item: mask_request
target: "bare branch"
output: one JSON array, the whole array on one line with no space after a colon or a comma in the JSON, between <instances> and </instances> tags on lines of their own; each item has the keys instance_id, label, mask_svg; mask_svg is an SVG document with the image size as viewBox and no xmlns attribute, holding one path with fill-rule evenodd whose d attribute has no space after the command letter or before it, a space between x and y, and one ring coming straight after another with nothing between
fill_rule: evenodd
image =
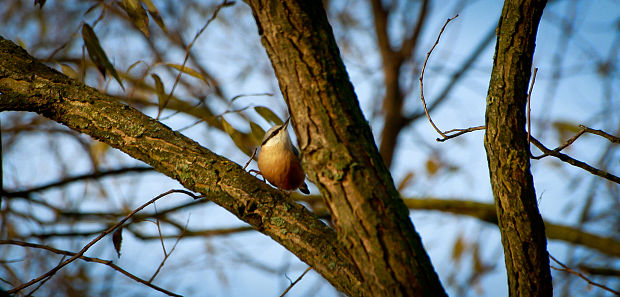
<instances>
[{"instance_id":1,"label":"bare branch","mask_svg":"<svg viewBox=\"0 0 620 297\"><path fill-rule=\"evenodd\" d=\"M620 183L620 177L614 175L605 171L591 166L584 162L575 159L567 155L554 150L551 150L546 147L534 137L531 137L530 141L544 153L555 157L563 161L572 165L583 169L593 174L604 178L616 183ZM543 157L541 156L537 157L531 157L535 159L539 159Z\"/></svg>"},{"instance_id":2,"label":"bare branch","mask_svg":"<svg viewBox=\"0 0 620 297\"><path fill-rule=\"evenodd\" d=\"M435 125L430 116L427 109L426 102L424 98L423 87L423 78L427 63L430 56L432 52L438 44L441 36L444 30L448 23L458 17L458 14L453 17L446 20L445 24L442 27L434 44L430 50L427 54L421 72L419 80L420 82L420 92L421 98L424 108L425 113L429 121L434 128L442 137L446 138L447 136Z\"/></svg>"},{"instance_id":3,"label":"bare branch","mask_svg":"<svg viewBox=\"0 0 620 297\"><path fill-rule=\"evenodd\" d=\"M424 197L412 198L403 197L404 204L411 210L423 210L438 211L473 217L485 222L497 225L497 217L495 205L491 203L478 202L471 199L451 199ZM578 228L560 224L545 221L545 232L547 237L552 240L559 240L589 248L614 257L620 257L620 242L611 237L604 237L594 234L586 232ZM303 195L299 194L294 196L295 200L303 201L312 205L317 205L323 202L321 196L313 195ZM329 220L329 214L321 213L317 214Z\"/></svg>"},{"instance_id":4,"label":"bare branch","mask_svg":"<svg viewBox=\"0 0 620 297\"><path fill-rule=\"evenodd\" d=\"M34 187L27 190L19 191L9 191L2 193L3 196L8 197L20 197L29 198L32 193L37 192L43 191L48 189L63 186L72 183L85 180L93 179L97 179L108 176L114 175L118 175L128 173L136 173L141 172L154 171L153 167L147 167L141 166L139 167L128 167L122 168L106 171L97 171L97 172L70 177L44 185Z\"/></svg>"},{"instance_id":5,"label":"bare branch","mask_svg":"<svg viewBox=\"0 0 620 297\"><path fill-rule=\"evenodd\" d=\"M252 153L252 154L247 162L244 166L243 169L245 170L250 163L254 158L256 154L257 150L257 148L255 148Z\"/></svg>"},{"instance_id":6,"label":"bare branch","mask_svg":"<svg viewBox=\"0 0 620 297\"><path fill-rule=\"evenodd\" d=\"M613 143L620 143L620 137L617 137L607 133L601 130L594 129L587 127L583 125L579 125L579 127L583 129L586 132L598 135L606 138Z\"/></svg>"},{"instance_id":7,"label":"bare branch","mask_svg":"<svg viewBox=\"0 0 620 297\"><path fill-rule=\"evenodd\" d=\"M617 291L610 288L601 284L595 282L591 280L587 277L581 273L574 270L557 260L557 259L550 254L549 253L549 257L563 268L559 268L552 266L550 267L553 269L570 273L578 276L586 281L590 284L598 287L613 293L617 295L620 295L620 291Z\"/></svg>"},{"instance_id":8,"label":"bare branch","mask_svg":"<svg viewBox=\"0 0 620 297\"><path fill-rule=\"evenodd\" d=\"M195 42L198 38L205 30L208 26L217 16L220 10L224 7L230 6L235 2L228 2L228 0L224 0L221 4L217 6L212 16L207 21L204 25L196 34L193 39L188 45L185 52L185 56L182 64L180 69L184 69L189 57L191 49ZM177 86L182 75L183 71L179 70L179 72L171 89L168 95L158 110L158 113L156 119L159 119L163 110L166 106Z\"/></svg>"},{"instance_id":9,"label":"bare branch","mask_svg":"<svg viewBox=\"0 0 620 297\"><path fill-rule=\"evenodd\" d=\"M170 251L171 252L166 252L165 244L164 243L159 222L159 220L157 220L156 224L157 222L158 233L164 254L164 257L156 270L148 281L150 283L153 281L163 267L165 263L171 254L173 253L177 246L180 240L183 236L187 227L189 220L186 222L185 227L179 235L178 235L174 244Z\"/></svg>"},{"instance_id":10,"label":"bare branch","mask_svg":"<svg viewBox=\"0 0 620 297\"><path fill-rule=\"evenodd\" d=\"M77 253L67 260L64 261L46 273L28 282L18 286L8 291L8 293L15 293L25 288L43 280L53 275L62 268L80 257L92 246L108 234L112 232L119 227L124 223L136 213L144 208L149 205L161 198L172 193L182 193L187 195L195 199L202 197L194 194L188 191L184 190L171 190L157 196L141 206L137 208L116 224L103 232L97 237L90 242L85 246Z\"/></svg>"},{"instance_id":11,"label":"bare branch","mask_svg":"<svg viewBox=\"0 0 620 297\"><path fill-rule=\"evenodd\" d=\"M607 276L620 277L620 270L615 269L608 267L598 267L588 266L581 264L580 266L579 264L579 269L590 274L595 275Z\"/></svg>"},{"instance_id":12,"label":"bare branch","mask_svg":"<svg viewBox=\"0 0 620 297\"><path fill-rule=\"evenodd\" d=\"M495 27L492 27L486 35L480 42L463 63L460 68L451 74L450 78L445 87L439 95L428 107L428 112L432 112L437 107L445 100L453 89L453 88L459 84L457 83L472 66L485 50L495 39ZM406 123L409 123L425 115L426 114L422 109L406 117Z\"/></svg>"},{"instance_id":13,"label":"bare branch","mask_svg":"<svg viewBox=\"0 0 620 297\"><path fill-rule=\"evenodd\" d=\"M530 142L531 132L531 116L530 118L531 110L531 96L533 89L538 69L539 68L535 68L532 77L527 97L527 127L528 135L527 139L528 143Z\"/></svg>"},{"instance_id":14,"label":"bare branch","mask_svg":"<svg viewBox=\"0 0 620 297\"><path fill-rule=\"evenodd\" d=\"M240 227L225 228L215 229L193 230L188 230L182 233L184 238L195 237L202 237L221 236L250 231L255 231L255 229L249 226L244 226ZM159 235L152 235L144 234L137 230L130 227L126 229L131 232L137 238L143 240L157 240L161 239ZM161 238L166 239L174 239L178 238L180 234L162 234Z\"/></svg>"},{"instance_id":15,"label":"bare branch","mask_svg":"<svg viewBox=\"0 0 620 297\"><path fill-rule=\"evenodd\" d=\"M84 256L79 256L79 259L89 262L91 262L103 264L121 273L135 281L143 284L154 289L170 296L182 296L179 295L152 284L134 275L118 266L111 261L102 259ZM58 249L45 245L13 240L0 240L0 245L7 245L7 244L20 246L34 248L43 249L61 255L71 256L75 256L76 253Z\"/></svg>"},{"instance_id":16,"label":"bare branch","mask_svg":"<svg viewBox=\"0 0 620 297\"><path fill-rule=\"evenodd\" d=\"M306 273L312 269L313 268L309 266L294 282L292 282L280 296L281 297L285 296L295 284L301 280Z\"/></svg>"},{"instance_id":17,"label":"bare branch","mask_svg":"<svg viewBox=\"0 0 620 297\"><path fill-rule=\"evenodd\" d=\"M423 0L416 19L417 21L410 36L406 37L403 41L399 54L404 58L402 59L408 59L412 55L415 48L418 42L420 34L422 30L424 24L428 16L429 6L430 0Z\"/></svg>"},{"instance_id":18,"label":"bare branch","mask_svg":"<svg viewBox=\"0 0 620 297\"><path fill-rule=\"evenodd\" d=\"M486 126L475 126L477 127L472 127L464 129L454 129L446 131L445 134L444 138L436 138L436 141L441 142L443 142L452 138L454 138L466 133L479 130L484 130ZM458 132L453 134L448 135L448 133L452 133L453 132Z\"/></svg>"}]
</instances>

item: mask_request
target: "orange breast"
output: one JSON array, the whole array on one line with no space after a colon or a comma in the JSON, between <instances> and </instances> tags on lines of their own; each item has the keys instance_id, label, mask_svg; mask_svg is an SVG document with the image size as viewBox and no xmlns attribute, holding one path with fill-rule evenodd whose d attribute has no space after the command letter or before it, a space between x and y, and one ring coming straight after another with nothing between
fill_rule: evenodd
<instances>
[{"instance_id":1,"label":"orange breast","mask_svg":"<svg viewBox=\"0 0 620 297\"><path fill-rule=\"evenodd\" d=\"M304 182L305 174L300 164L299 159L293 152L279 150L269 147L263 147L258 158L258 166L261 173L269 183L283 190L295 190Z\"/></svg>"}]
</instances>

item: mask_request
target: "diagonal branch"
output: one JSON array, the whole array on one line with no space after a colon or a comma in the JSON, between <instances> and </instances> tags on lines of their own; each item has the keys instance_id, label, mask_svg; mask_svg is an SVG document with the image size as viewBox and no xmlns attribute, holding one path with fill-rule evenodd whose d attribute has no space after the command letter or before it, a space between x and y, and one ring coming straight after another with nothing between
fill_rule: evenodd
<instances>
[{"instance_id":1,"label":"diagonal branch","mask_svg":"<svg viewBox=\"0 0 620 297\"><path fill-rule=\"evenodd\" d=\"M200 198L187 191L183 190L171 190L159 195L134 210L113 226L108 228L87 244L78 252L68 259L63 261L52 269L40 276L16 287L8 291L8 293L15 293L27 287L39 282L44 282L61 269L84 255L88 249L104 237L109 234L122 225L133 216L133 215L159 199L171 193L178 192L187 194L195 199Z\"/></svg>"},{"instance_id":2,"label":"diagonal branch","mask_svg":"<svg viewBox=\"0 0 620 297\"><path fill-rule=\"evenodd\" d=\"M459 215L467 216L478 219L484 222L497 225L498 221L495 206L491 203L478 202L473 200L436 198L428 197L403 197L404 204L411 210L416 210L437 211ZM605 237L592 233L587 232L575 227L550 222L545 220L545 230L547 238L551 240L560 240L570 244L580 245L614 257L620 257L620 241L610 237ZM312 195L308 196L296 195L295 198L313 205L313 208L324 208L321 196ZM328 215L325 215L326 219L330 219Z\"/></svg>"},{"instance_id":3,"label":"diagonal branch","mask_svg":"<svg viewBox=\"0 0 620 297\"><path fill-rule=\"evenodd\" d=\"M171 292L149 282L134 275L115 264L111 260L106 260L84 256L79 256L79 259L89 262L91 262L103 264L119 272L135 281L143 284L154 289L170 296L182 296L175 293ZM75 256L76 253L58 249L45 245L13 240L0 240L0 245L14 245L33 248L43 249L60 255L71 256Z\"/></svg>"},{"instance_id":4,"label":"diagonal branch","mask_svg":"<svg viewBox=\"0 0 620 297\"><path fill-rule=\"evenodd\" d=\"M430 0L423 0L420 8L418 12L417 20L413 28L411 35L407 36L404 40L401 47L399 53L403 58L403 60L409 59L413 54L413 53L416 48L424 24L428 16Z\"/></svg>"},{"instance_id":5,"label":"diagonal branch","mask_svg":"<svg viewBox=\"0 0 620 297\"><path fill-rule=\"evenodd\" d=\"M118 175L128 173L137 173L142 172L153 171L153 168L149 167L139 166L141 167L128 167L110 170L108 171L99 171L92 173L79 175L71 177L64 178L64 179L47 184L20 191L9 191L2 193L3 196L8 197L20 197L29 198L32 193L46 190L51 188L60 187L68 184L85 180L102 178L103 177L114 175Z\"/></svg>"},{"instance_id":6,"label":"diagonal branch","mask_svg":"<svg viewBox=\"0 0 620 297\"><path fill-rule=\"evenodd\" d=\"M448 18L442 27L439 33L435 42L429 51L427 52L426 57L421 70L419 79L420 85L420 97L422 101L423 105L424 111L428 119L432 126L443 138L447 138L446 134L439 129L432 120L429 114L427 107L426 101L425 101L423 89L424 89L423 84L424 73L430 56L435 48L438 44L440 40L441 36L449 22L457 18L459 16L458 14L451 18Z\"/></svg>"},{"instance_id":7,"label":"diagonal branch","mask_svg":"<svg viewBox=\"0 0 620 297\"><path fill-rule=\"evenodd\" d=\"M553 156L567 163L572 165L583 169L593 174L604 178L616 183L620 183L620 177L614 175L610 173L600 169L591 166L584 162L575 159L565 154L559 152L559 150L550 150L534 137L530 137L530 142L532 143L544 153L544 155L538 157L534 157L534 159L548 155Z\"/></svg>"},{"instance_id":8,"label":"diagonal branch","mask_svg":"<svg viewBox=\"0 0 620 297\"><path fill-rule=\"evenodd\" d=\"M177 180L188 189L196 192L207 193L211 201L223 207L259 231L271 237L311 266L342 290L344 286L360 288L359 272L353 268L350 258L338 242L335 232L303 207L246 172L239 165L212 152L188 138L132 108L117 102L116 98L102 94L95 90L67 77L37 61L14 43L0 38L0 111L10 110L33 111L88 135L122 151L152 166L156 170Z\"/></svg>"}]
</instances>

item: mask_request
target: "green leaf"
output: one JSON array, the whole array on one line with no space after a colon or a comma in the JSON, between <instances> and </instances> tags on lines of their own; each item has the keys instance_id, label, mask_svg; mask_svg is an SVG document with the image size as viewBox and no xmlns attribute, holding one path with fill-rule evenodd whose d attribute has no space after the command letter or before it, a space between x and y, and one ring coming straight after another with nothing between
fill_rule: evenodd
<instances>
[{"instance_id":1,"label":"green leaf","mask_svg":"<svg viewBox=\"0 0 620 297\"><path fill-rule=\"evenodd\" d=\"M262 106L257 106L253 108L261 117L272 124L277 125L281 125L283 122L273 111L266 107Z\"/></svg>"},{"instance_id":2,"label":"green leaf","mask_svg":"<svg viewBox=\"0 0 620 297\"><path fill-rule=\"evenodd\" d=\"M149 32L148 28L149 20L146 12L142 6L139 0L122 0L119 4L122 9L126 12L129 18L136 27L148 38L149 36Z\"/></svg>"},{"instance_id":3,"label":"green leaf","mask_svg":"<svg viewBox=\"0 0 620 297\"><path fill-rule=\"evenodd\" d=\"M166 100L167 96L164 89L164 86L160 78L157 74L151 74L152 77L155 82L156 94L157 92L158 97L159 109L160 111L164 109L166 104Z\"/></svg>"},{"instance_id":4,"label":"green leaf","mask_svg":"<svg viewBox=\"0 0 620 297\"><path fill-rule=\"evenodd\" d=\"M153 19L164 32L167 32L167 28L166 28L162 18L161 17L158 10L151 0L141 0L141 1L146 7L149 13Z\"/></svg>"},{"instance_id":5,"label":"green leaf","mask_svg":"<svg viewBox=\"0 0 620 297\"><path fill-rule=\"evenodd\" d=\"M82 29L82 36L90 58L93 63L94 63L105 78L106 70L110 72L124 90L124 86L118 74L113 66L108 59L106 54L102 48L98 39L92 28L87 24L83 24Z\"/></svg>"},{"instance_id":6,"label":"green leaf","mask_svg":"<svg viewBox=\"0 0 620 297\"><path fill-rule=\"evenodd\" d=\"M164 64L168 66L169 66L189 75L197 78L201 80L206 84L209 85L209 84L208 80L197 71L187 66L183 66L178 64L168 63Z\"/></svg>"}]
</instances>

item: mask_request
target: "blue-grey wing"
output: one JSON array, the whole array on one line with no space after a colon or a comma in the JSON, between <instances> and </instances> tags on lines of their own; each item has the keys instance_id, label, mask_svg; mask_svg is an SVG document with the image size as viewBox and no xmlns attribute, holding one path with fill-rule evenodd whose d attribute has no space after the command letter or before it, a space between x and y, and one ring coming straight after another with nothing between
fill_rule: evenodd
<instances>
[{"instance_id":1,"label":"blue-grey wing","mask_svg":"<svg viewBox=\"0 0 620 297\"><path fill-rule=\"evenodd\" d=\"M295 146L293 146L293 151L296 156L299 157L299 153Z\"/></svg>"}]
</instances>

